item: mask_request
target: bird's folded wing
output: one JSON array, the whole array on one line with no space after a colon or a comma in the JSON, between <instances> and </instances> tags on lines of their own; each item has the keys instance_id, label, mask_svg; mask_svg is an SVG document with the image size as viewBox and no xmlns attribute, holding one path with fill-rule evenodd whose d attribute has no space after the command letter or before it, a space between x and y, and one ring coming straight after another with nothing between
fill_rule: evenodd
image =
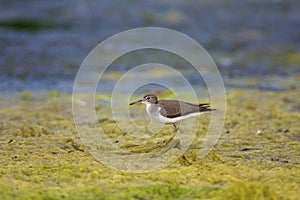
<instances>
[{"instance_id":1,"label":"bird's folded wing","mask_svg":"<svg viewBox=\"0 0 300 200\"><path fill-rule=\"evenodd\" d=\"M209 111L209 105L207 104L194 104L172 100L163 100L159 101L159 104L162 105L162 109L160 111L163 116L170 118L175 118L180 116L185 115L196 112L202 112Z\"/></svg>"}]
</instances>

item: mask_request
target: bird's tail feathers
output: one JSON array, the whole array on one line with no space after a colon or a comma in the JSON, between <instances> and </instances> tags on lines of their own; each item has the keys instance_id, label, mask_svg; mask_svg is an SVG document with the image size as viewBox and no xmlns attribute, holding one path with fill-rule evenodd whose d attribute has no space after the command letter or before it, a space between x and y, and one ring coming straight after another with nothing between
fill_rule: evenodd
<instances>
[{"instance_id":1,"label":"bird's tail feathers","mask_svg":"<svg viewBox=\"0 0 300 200\"><path fill-rule=\"evenodd\" d=\"M200 113L201 112L208 112L215 111L217 110L209 107L211 106L207 103L203 104L199 104Z\"/></svg>"}]
</instances>

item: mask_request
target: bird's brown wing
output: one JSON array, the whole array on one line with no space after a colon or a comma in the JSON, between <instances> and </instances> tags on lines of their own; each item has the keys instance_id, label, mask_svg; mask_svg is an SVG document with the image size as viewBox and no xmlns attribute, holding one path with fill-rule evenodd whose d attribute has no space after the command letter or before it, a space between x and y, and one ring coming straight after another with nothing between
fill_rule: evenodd
<instances>
[{"instance_id":1,"label":"bird's brown wing","mask_svg":"<svg viewBox=\"0 0 300 200\"><path fill-rule=\"evenodd\" d=\"M214 109L209 108L209 104L193 104L185 102L172 100L162 100L158 102L163 107L160 112L161 112L162 115L169 118L174 118L178 117L182 115L185 115L196 112L208 112L214 110Z\"/></svg>"}]
</instances>

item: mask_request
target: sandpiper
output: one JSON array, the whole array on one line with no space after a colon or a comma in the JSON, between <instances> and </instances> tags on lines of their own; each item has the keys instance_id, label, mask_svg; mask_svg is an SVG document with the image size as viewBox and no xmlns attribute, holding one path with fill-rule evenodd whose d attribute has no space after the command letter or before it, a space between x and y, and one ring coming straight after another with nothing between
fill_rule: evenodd
<instances>
[{"instance_id":1,"label":"sandpiper","mask_svg":"<svg viewBox=\"0 0 300 200\"><path fill-rule=\"evenodd\" d=\"M175 100L158 100L158 97L154 94L147 94L140 100L131 103L128 105L132 105L140 103L145 104L148 115L153 119L161 123L168 124L173 124L174 128L174 133L170 139L165 143L167 143L172 140L176 133L179 129L176 123L182 120L197 116L198 116L204 113L208 113L215 110L215 109L210 108L209 104L206 103L202 104L194 104L186 102Z\"/></svg>"}]
</instances>

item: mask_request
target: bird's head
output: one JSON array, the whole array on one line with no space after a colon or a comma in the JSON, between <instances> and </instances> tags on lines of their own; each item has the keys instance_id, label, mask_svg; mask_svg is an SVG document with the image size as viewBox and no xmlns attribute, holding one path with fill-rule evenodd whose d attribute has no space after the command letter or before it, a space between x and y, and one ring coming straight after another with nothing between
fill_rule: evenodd
<instances>
[{"instance_id":1,"label":"bird's head","mask_svg":"<svg viewBox=\"0 0 300 200\"><path fill-rule=\"evenodd\" d=\"M128 105L132 105L140 103L147 104L156 104L158 101L158 99L156 95L152 94L148 94L146 95L141 99L137 101L131 103Z\"/></svg>"}]
</instances>

